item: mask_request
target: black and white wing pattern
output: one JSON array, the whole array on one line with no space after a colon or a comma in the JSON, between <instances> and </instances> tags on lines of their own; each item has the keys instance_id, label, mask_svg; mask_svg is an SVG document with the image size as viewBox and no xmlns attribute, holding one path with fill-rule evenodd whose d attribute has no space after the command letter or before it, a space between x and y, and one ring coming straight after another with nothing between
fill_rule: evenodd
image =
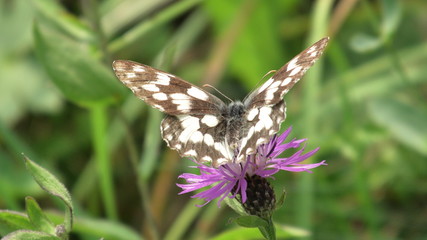
<instances>
[{"instance_id":1,"label":"black and white wing pattern","mask_svg":"<svg viewBox=\"0 0 427 240\"><path fill-rule=\"evenodd\" d=\"M325 37L303 51L282 67L270 78L266 82L256 89L245 98L244 102L247 112L245 117L248 122L249 128L247 135L242 138L240 146L240 151L237 160L244 161L245 155L255 153L257 146L268 141L280 128L281 122L285 121L286 113L286 107L283 98L286 93L299 81L306 72L322 54L329 40L329 37Z\"/></svg>"},{"instance_id":2,"label":"black and white wing pattern","mask_svg":"<svg viewBox=\"0 0 427 240\"><path fill-rule=\"evenodd\" d=\"M113 68L118 79L131 89L135 95L153 107L167 114L161 125L161 133L163 138L170 148L178 151L181 156L186 157L194 157L197 161L210 162L214 165L217 166L226 162L233 158L232 150L228 146L225 141L226 122L222 114L227 107L222 100L198 87L173 75L143 64L125 60L116 60L113 64Z\"/></svg>"},{"instance_id":3,"label":"black and white wing pattern","mask_svg":"<svg viewBox=\"0 0 427 240\"><path fill-rule=\"evenodd\" d=\"M114 61L113 66L115 73L119 80L132 90L135 95L153 107L167 114L161 124L161 135L170 148L177 150L182 157L193 157L199 162L209 162L215 167L232 161L239 162L245 161L247 155L255 153L258 146L268 141L279 129L286 116L286 108L283 97L323 53L329 38L323 38L302 52L281 68L269 79L245 98L244 102L233 102L228 105L215 96L194 85L175 76L149 66L126 60L120 60Z\"/></svg>"}]
</instances>

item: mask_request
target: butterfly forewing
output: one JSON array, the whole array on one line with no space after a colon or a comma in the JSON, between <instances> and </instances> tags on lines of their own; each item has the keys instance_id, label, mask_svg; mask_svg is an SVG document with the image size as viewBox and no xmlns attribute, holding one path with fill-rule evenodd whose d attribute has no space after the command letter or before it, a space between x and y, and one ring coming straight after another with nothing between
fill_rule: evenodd
<instances>
[{"instance_id":1,"label":"butterfly forewing","mask_svg":"<svg viewBox=\"0 0 427 240\"><path fill-rule=\"evenodd\" d=\"M284 95L291 89L296 82L298 82L305 73L322 54L330 38L325 37L303 51L282 67L269 79L257 89L252 92L245 100L245 104L248 108L261 107L267 105L273 105L282 100Z\"/></svg>"},{"instance_id":2,"label":"butterfly forewing","mask_svg":"<svg viewBox=\"0 0 427 240\"><path fill-rule=\"evenodd\" d=\"M132 90L135 95L149 104L163 112L173 115L186 114L217 114L219 110L225 107L224 103L215 96L199 88L194 85L175 76L149 66L126 60L116 60L113 64L114 71L119 80Z\"/></svg>"}]
</instances>

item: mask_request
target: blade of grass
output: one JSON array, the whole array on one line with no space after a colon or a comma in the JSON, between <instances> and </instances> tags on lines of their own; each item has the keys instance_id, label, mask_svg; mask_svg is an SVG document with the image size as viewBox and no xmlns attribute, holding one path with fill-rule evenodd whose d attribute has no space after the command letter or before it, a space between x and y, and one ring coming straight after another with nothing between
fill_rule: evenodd
<instances>
[{"instance_id":1,"label":"blade of grass","mask_svg":"<svg viewBox=\"0 0 427 240\"><path fill-rule=\"evenodd\" d=\"M106 141L107 137L106 128L107 130L107 107L103 105L95 105L90 108L90 114L93 146L95 153L96 166L102 195L102 199L105 206L106 213L109 219L117 220L117 213L115 197L115 193L113 183L113 178L112 174L110 154L108 153Z\"/></svg>"},{"instance_id":2,"label":"blade of grass","mask_svg":"<svg viewBox=\"0 0 427 240\"><path fill-rule=\"evenodd\" d=\"M303 111L302 119L304 123L304 136L315 140L317 131L318 108L320 87L319 87L322 74L322 60L320 60L312 67L305 77L303 89L304 93L303 106ZM312 219L314 209L313 205L314 199L314 191L313 174L300 174L298 180L298 184L297 207L298 211L297 220L298 225L303 227L309 231L313 230ZM327 30L329 14L333 6L333 1L329 0L322 1L316 1L312 14L312 27L308 39L310 44L325 36ZM317 161L316 158L312 158L311 161ZM312 237L308 237L305 239L309 239Z\"/></svg>"},{"instance_id":3,"label":"blade of grass","mask_svg":"<svg viewBox=\"0 0 427 240\"><path fill-rule=\"evenodd\" d=\"M169 229L167 233L164 238L165 240L182 239L185 232L186 232L193 222L195 218L199 213L201 208L195 207L195 205L200 204L200 200L193 199L187 203L185 207L181 212L177 219L176 218L173 224Z\"/></svg>"}]
</instances>

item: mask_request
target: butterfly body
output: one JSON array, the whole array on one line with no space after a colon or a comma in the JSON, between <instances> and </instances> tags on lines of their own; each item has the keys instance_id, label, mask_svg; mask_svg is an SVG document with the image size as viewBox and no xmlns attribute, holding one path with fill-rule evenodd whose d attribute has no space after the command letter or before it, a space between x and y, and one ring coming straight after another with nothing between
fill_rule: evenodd
<instances>
[{"instance_id":1,"label":"butterfly body","mask_svg":"<svg viewBox=\"0 0 427 240\"><path fill-rule=\"evenodd\" d=\"M161 134L169 147L178 151L181 156L193 157L200 162L209 162L216 167L231 161L242 162L246 160L246 156L255 153L257 146L267 142L279 129L286 116L286 107L283 97L304 74L307 69L320 57L329 39L323 38L302 52L281 68L270 78L246 97L244 101L234 101L227 105L222 100L198 87L175 76L149 66L126 60L117 60L112 64L117 77L139 97L153 107L167 114L161 124Z\"/></svg>"}]
</instances>

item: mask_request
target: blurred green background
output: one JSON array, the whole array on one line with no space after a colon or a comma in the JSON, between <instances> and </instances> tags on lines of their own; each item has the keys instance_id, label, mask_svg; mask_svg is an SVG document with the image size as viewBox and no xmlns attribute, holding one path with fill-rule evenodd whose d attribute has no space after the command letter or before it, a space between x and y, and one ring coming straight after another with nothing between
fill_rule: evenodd
<instances>
[{"instance_id":1,"label":"blurred green background","mask_svg":"<svg viewBox=\"0 0 427 240\"><path fill-rule=\"evenodd\" d=\"M224 205L218 209L215 201L202 208L194 207L202 201L190 200L190 194L178 195L177 175L190 171L191 160L180 159L176 152L167 149L160 137L159 125L162 115L133 96L114 76L111 66L113 59L129 59L160 68L199 85L210 83L235 100L241 99L256 86L268 71L279 68L306 47L325 36L332 37L323 57L285 97L288 107L288 116L281 129L293 126L292 137L309 139L307 149L321 148L313 161L327 160L328 165L315 169L313 174L281 172L272 182L278 192L286 188L287 196L284 206L274 214L274 220L285 227L309 231L312 239L427 239L427 2L423 0L344 0L338 1L262 0L185 0L177 1L155 0L62 0L0 0L0 209L23 210L23 197L30 195L36 198L44 208L62 210L63 206L44 193L32 180L23 163L21 152L58 176L71 192L75 206L77 217L72 239L156 239L234 239L247 239L248 229L239 228L228 220L237 215ZM117 235L106 237L110 231Z\"/></svg>"}]
</instances>

